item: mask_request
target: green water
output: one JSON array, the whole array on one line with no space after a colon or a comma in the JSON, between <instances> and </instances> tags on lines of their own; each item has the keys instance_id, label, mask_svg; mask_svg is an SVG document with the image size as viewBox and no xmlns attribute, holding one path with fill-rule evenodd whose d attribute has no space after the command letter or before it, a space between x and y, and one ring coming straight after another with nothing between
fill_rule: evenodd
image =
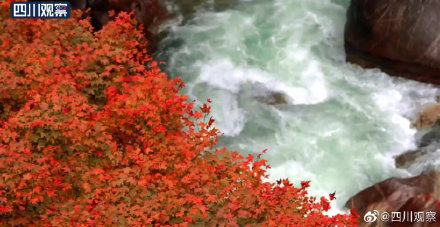
<instances>
[{"instance_id":1,"label":"green water","mask_svg":"<svg viewBox=\"0 0 440 227\"><path fill-rule=\"evenodd\" d=\"M378 70L366 70L344 62L343 31L348 0L243 0L219 10L208 2L189 20L176 19L163 28L169 32L169 36L161 42L160 59L167 61L167 71L174 76L181 76L187 85L184 92L201 101L211 98L213 115L216 119L216 126L224 133L220 140L220 146L227 146L244 154L251 153L255 154L267 147L269 152L264 155L272 167L269 171L271 181L287 177L295 183L307 179L312 181L310 193L320 195L336 191L337 197L333 212L342 208L348 198L371 184L392 176L407 176L413 174L395 168L393 156L414 147L414 130L410 129L410 120L421 106L433 101L438 90L430 86L402 79L392 78ZM276 105L262 101L270 98L273 92L284 94L284 103Z\"/></svg>"}]
</instances>

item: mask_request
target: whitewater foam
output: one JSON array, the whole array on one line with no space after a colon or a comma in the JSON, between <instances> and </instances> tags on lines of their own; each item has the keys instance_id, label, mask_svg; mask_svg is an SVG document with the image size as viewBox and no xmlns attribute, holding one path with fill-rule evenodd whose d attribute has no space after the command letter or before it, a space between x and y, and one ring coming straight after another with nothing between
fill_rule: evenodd
<instances>
[{"instance_id":1,"label":"whitewater foam","mask_svg":"<svg viewBox=\"0 0 440 227\"><path fill-rule=\"evenodd\" d=\"M410 129L410 120L423 105L433 101L439 90L432 86L397 78L392 78L376 69L368 70L346 63L343 45L343 33L348 0L278 0L270 1L257 0L253 1L241 1L232 8L223 11L203 10L183 26L172 22L168 27L170 34L161 44L161 58L167 61L170 75L181 76L188 86L184 92L201 101L211 98L213 115L216 119L216 126L225 134L220 139L220 145L244 153L256 154L264 148L270 149L264 156L272 167L269 171L269 181L287 177L297 184L301 180L312 180L310 192L315 195L324 195L336 190L338 196L332 213L341 209L349 197L372 184L392 176L409 176L416 172L396 169L394 163L395 155L414 148L414 129ZM255 97L268 96L272 91L286 95L286 104L268 104Z\"/></svg>"}]
</instances>

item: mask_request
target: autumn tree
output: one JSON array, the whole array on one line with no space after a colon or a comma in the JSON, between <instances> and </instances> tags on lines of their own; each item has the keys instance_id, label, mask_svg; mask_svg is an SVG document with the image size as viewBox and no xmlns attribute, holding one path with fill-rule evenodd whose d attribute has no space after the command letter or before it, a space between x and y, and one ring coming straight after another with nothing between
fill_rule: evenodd
<instances>
[{"instance_id":1,"label":"autumn tree","mask_svg":"<svg viewBox=\"0 0 440 227\"><path fill-rule=\"evenodd\" d=\"M197 224L240 226L260 224L271 225L290 224L300 226L352 225L356 216L343 214L330 217L324 214L329 208L329 200L323 197L315 198L307 195L308 181L296 187L287 180L281 180L276 183L263 182L267 165L264 159L248 156L244 158L237 153L215 147L219 131L213 127L214 120L209 117L210 108L207 104L197 107L178 91L184 85L180 79L170 79L145 52L146 46L130 15L121 13L98 32L93 32L88 19L80 19L80 12L73 12L70 19L51 20L29 19L11 19L9 15L9 1L2 0L0 6L0 222L6 225L67 226L127 226Z\"/></svg>"}]
</instances>

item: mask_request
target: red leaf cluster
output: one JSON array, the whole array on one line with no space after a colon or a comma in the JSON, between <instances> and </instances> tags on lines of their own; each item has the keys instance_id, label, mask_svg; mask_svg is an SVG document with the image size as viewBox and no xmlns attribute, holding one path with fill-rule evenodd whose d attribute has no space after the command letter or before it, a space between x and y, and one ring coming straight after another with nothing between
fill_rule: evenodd
<instances>
[{"instance_id":1,"label":"red leaf cluster","mask_svg":"<svg viewBox=\"0 0 440 227\"><path fill-rule=\"evenodd\" d=\"M7 225L70 226L130 226L192 224L200 225L241 226L261 224L273 226L290 224L300 226L352 225L356 215L326 216L323 212L329 209L329 201L325 198L316 199L307 195L308 181L298 188L285 179L275 184L261 181L266 176L265 169L269 168L264 159L244 158L237 153L215 148L218 132L213 126L214 120L208 116L211 107L204 104L196 110L191 102L185 102L186 96L177 93L184 84L178 79L169 80L146 53L141 33L135 29L134 23L126 13L121 13L101 30L94 34L88 21L80 19L80 12L73 12L71 20L15 20L9 18L9 1L0 1L0 8L0 174L0 223Z\"/></svg>"}]
</instances>

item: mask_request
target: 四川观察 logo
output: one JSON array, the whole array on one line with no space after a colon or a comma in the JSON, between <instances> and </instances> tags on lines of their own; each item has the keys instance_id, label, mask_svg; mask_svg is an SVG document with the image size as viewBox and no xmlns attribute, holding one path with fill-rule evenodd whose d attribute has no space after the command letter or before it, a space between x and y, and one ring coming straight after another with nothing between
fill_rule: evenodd
<instances>
[{"instance_id":1,"label":"\u56db\u5ddd\u89c2\u5bdf logo","mask_svg":"<svg viewBox=\"0 0 440 227\"><path fill-rule=\"evenodd\" d=\"M70 11L71 7L69 2L65 1L36 2L21 2L15 1L17 2L11 2L10 9L12 19L13 18L39 18L43 19L48 18L55 18L64 19L70 17Z\"/></svg>"}]
</instances>

